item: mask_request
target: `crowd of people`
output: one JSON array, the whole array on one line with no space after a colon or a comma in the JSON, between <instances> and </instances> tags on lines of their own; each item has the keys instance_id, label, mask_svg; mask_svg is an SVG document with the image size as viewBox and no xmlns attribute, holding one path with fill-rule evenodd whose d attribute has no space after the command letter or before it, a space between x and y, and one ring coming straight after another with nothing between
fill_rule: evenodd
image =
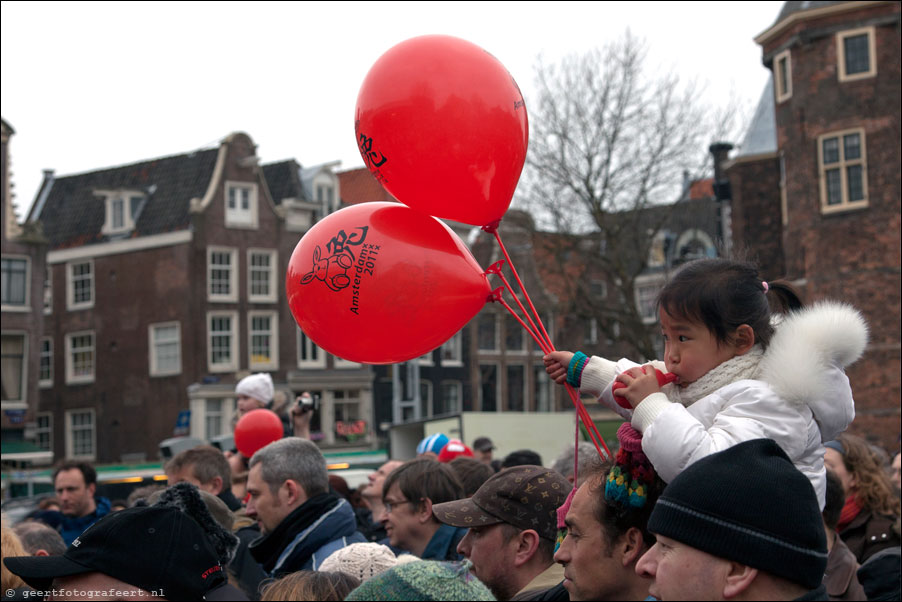
<instances>
[{"instance_id":1,"label":"crowd of people","mask_svg":"<svg viewBox=\"0 0 902 602\"><path fill-rule=\"evenodd\" d=\"M285 436L247 457L205 446L183 451L165 463L169 487L135 491L129 499L115 502L96 496L96 473L88 463L59 464L52 475L56 494L17 526L3 525L3 599L354 600L900 600L900 453L892 457L846 430L854 417L853 395L843 369L862 354L868 332L856 311L834 303L805 308L789 285L759 282L750 267L721 259L690 262L665 287L658 302L666 352L662 362L643 365L560 350L545 356L546 370L555 381L592 395L625 418L608 458L590 441L565 447L548 468L534 450L518 449L496 459L493 440L483 435L469 444L438 433L422 439L415 458L387 460L356 490L327 471L325 458L308 436L314 404L306 399L283 411ZM263 374L246 377L237 388L239 414L274 404L272 380ZM668 375L663 385L650 367Z\"/></svg>"}]
</instances>

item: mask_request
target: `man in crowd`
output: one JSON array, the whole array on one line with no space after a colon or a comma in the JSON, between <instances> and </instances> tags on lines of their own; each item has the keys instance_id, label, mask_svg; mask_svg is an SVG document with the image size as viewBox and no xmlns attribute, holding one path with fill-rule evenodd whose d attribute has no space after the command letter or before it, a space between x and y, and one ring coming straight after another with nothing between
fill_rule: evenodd
<instances>
[{"instance_id":1,"label":"man in crowd","mask_svg":"<svg viewBox=\"0 0 902 602\"><path fill-rule=\"evenodd\" d=\"M75 538L82 533L85 529L110 512L111 505L107 498L101 497L95 499L96 485L96 472L90 464L83 462L65 462L56 468L53 475L54 488L61 507L61 511L65 517L61 525L60 530L66 545L70 545Z\"/></svg>"},{"instance_id":2,"label":"man in crowd","mask_svg":"<svg viewBox=\"0 0 902 602\"><path fill-rule=\"evenodd\" d=\"M693 463L669 483L651 513L648 528L657 536L657 543L640 559L636 571L650 580L649 594L663 600L826 600L826 592L822 583L827 563L826 538L817 496L808 479L795 468L787 456L773 440L759 439L741 443Z\"/></svg>"},{"instance_id":3,"label":"man in crowd","mask_svg":"<svg viewBox=\"0 0 902 602\"><path fill-rule=\"evenodd\" d=\"M229 564L229 569L241 588L250 595L256 593L261 582L266 576L261 567L249 553L249 545L261 535L255 521L247 517L238 499L233 495L231 487L231 470L228 462L221 451L211 446L199 446L179 453L165 464L165 470L170 486L183 482L188 483L220 499L234 515L233 531L239 540L239 545L234 557Z\"/></svg>"},{"instance_id":4,"label":"man in crowd","mask_svg":"<svg viewBox=\"0 0 902 602\"><path fill-rule=\"evenodd\" d=\"M383 485L387 476L404 462L397 460L389 460L382 465L367 477L368 481L360 490L360 495L367 508L356 511L358 520L358 527L369 542L380 542L387 537L384 527L378 519L383 513L384 509L382 500L383 494Z\"/></svg>"},{"instance_id":5,"label":"man in crowd","mask_svg":"<svg viewBox=\"0 0 902 602\"><path fill-rule=\"evenodd\" d=\"M493 459L493 450L497 448L489 437L481 436L474 441L472 449L474 450L476 458L485 464L490 465Z\"/></svg>"},{"instance_id":6,"label":"man in crowd","mask_svg":"<svg viewBox=\"0 0 902 602\"><path fill-rule=\"evenodd\" d=\"M14 525L13 530L19 538L26 552L33 556L60 556L65 553L66 545L58 531L48 525L39 521L30 520Z\"/></svg>"},{"instance_id":7,"label":"man in crowd","mask_svg":"<svg viewBox=\"0 0 902 602\"><path fill-rule=\"evenodd\" d=\"M308 440L290 437L274 442L256 452L251 459L247 485L249 497L245 513L258 522L262 536L251 544L250 549L252 555L268 574L275 577L300 570L316 570L329 554L351 543L366 541L356 530L356 519L352 508L346 500L330 492L325 459L315 444Z\"/></svg>"},{"instance_id":8,"label":"man in crowd","mask_svg":"<svg viewBox=\"0 0 902 602\"><path fill-rule=\"evenodd\" d=\"M457 545L467 530L441 524L433 514L433 505L463 498L462 485L448 466L428 457L423 457L406 462L388 475L383 485L383 498L384 510L381 517L392 546L407 551L424 560L458 560Z\"/></svg>"},{"instance_id":9,"label":"man in crowd","mask_svg":"<svg viewBox=\"0 0 902 602\"><path fill-rule=\"evenodd\" d=\"M112 599L161 600L246 600L241 592L227 584L222 568L223 554L215 548L206 529L190 516L174 507L141 506L109 514L85 530L61 556L37 556L7 557L2 560L9 569L50 600L96 600L105 595Z\"/></svg>"},{"instance_id":10,"label":"man in crowd","mask_svg":"<svg viewBox=\"0 0 902 602\"><path fill-rule=\"evenodd\" d=\"M530 600L560 583L564 576L562 567L554 562L553 556L557 530L556 509L563 504L571 488L570 483L555 471L536 466L518 466L501 471L487 480L471 498L437 504L433 508L434 515L445 524L470 529L458 545L457 550L473 563L473 572L493 593L498 600Z\"/></svg>"}]
</instances>

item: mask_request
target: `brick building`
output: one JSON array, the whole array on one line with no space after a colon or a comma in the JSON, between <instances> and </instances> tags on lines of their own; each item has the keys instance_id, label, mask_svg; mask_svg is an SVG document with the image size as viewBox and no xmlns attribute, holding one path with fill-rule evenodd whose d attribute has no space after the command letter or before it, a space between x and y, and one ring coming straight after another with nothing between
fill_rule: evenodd
<instances>
[{"instance_id":1,"label":"brick building","mask_svg":"<svg viewBox=\"0 0 902 602\"><path fill-rule=\"evenodd\" d=\"M290 255L301 235L321 216L331 211L341 191L331 165L302 169L294 160L260 166L253 141L244 133L234 133L216 147L62 178L47 173L28 220L42 223L49 242L47 300L44 332L51 369L42 386L37 416L38 431L57 457L82 458L103 463L157 458L159 441L172 435L181 411L190 410L190 435L205 439L229 433L235 407L233 393L236 381L253 371L272 374L278 394L289 400L306 389L321 397L322 407L312 428L326 447L345 443L334 427L337 421L354 421L371 415L372 377L369 368L329 356L306 339L291 317L285 294L284 276ZM355 444L369 446L368 433Z\"/></svg>"},{"instance_id":2,"label":"brick building","mask_svg":"<svg viewBox=\"0 0 902 602\"><path fill-rule=\"evenodd\" d=\"M767 279L784 276L795 282L809 302L821 298L843 299L863 310L871 328L871 340L864 357L849 370L858 412L850 431L872 438L891 451L898 448L900 427L900 234L902 207L900 180L900 17L900 2L786 2L775 23L755 39L762 48L763 62L774 74L740 154L727 169L733 190L734 241L751 249L763 262Z\"/></svg>"}]
</instances>

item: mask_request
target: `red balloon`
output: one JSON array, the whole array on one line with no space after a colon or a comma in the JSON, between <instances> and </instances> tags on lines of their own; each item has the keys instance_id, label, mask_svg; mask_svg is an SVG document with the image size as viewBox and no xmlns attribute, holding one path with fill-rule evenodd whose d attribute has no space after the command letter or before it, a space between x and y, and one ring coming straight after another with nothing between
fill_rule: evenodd
<instances>
[{"instance_id":1,"label":"red balloon","mask_svg":"<svg viewBox=\"0 0 902 602\"><path fill-rule=\"evenodd\" d=\"M410 39L395 46L379 58L367 74L358 95L355 119L355 132L362 157L372 173L390 193L407 205L430 215L480 226L499 220L508 209L526 157L528 138L528 121L524 100L516 82L500 62L480 47L458 38L438 34Z\"/></svg>"},{"instance_id":2,"label":"red balloon","mask_svg":"<svg viewBox=\"0 0 902 602\"><path fill-rule=\"evenodd\" d=\"M236 424L234 432L234 440L237 450L248 459L257 451L272 442L281 439L283 435L283 427L281 419L271 410L261 408L250 411L240 418Z\"/></svg>"},{"instance_id":3,"label":"red balloon","mask_svg":"<svg viewBox=\"0 0 902 602\"><path fill-rule=\"evenodd\" d=\"M487 278L465 245L453 231L438 220L396 203L364 203L339 210L316 224L304 235L293 252L288 265L286 287L290 309L299 326L321 348L346 360L374 364L402 362L422 355L440 346L465 325L485 304L490 294Z\"/></svg>"}]
</instances>

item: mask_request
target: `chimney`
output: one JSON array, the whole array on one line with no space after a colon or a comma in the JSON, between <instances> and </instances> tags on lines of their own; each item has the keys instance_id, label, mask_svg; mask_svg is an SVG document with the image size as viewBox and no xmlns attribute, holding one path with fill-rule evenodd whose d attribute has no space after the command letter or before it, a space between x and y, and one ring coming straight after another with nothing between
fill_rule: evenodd
<instances>
[{"instance_id":1,"label":"chimney","mask_svg":"<svg viewBox=\"0 0 902 602\"><path fill-rule=\"evenodd\" d=\"M723 172L723 165L728 159L729 151L734 148L732 144L722 142L714 143L709 146L709 152L713 155L714 169L714 189L716 200L731 200L731 193L729 180Z\"/></svg>"}]
</instances>

